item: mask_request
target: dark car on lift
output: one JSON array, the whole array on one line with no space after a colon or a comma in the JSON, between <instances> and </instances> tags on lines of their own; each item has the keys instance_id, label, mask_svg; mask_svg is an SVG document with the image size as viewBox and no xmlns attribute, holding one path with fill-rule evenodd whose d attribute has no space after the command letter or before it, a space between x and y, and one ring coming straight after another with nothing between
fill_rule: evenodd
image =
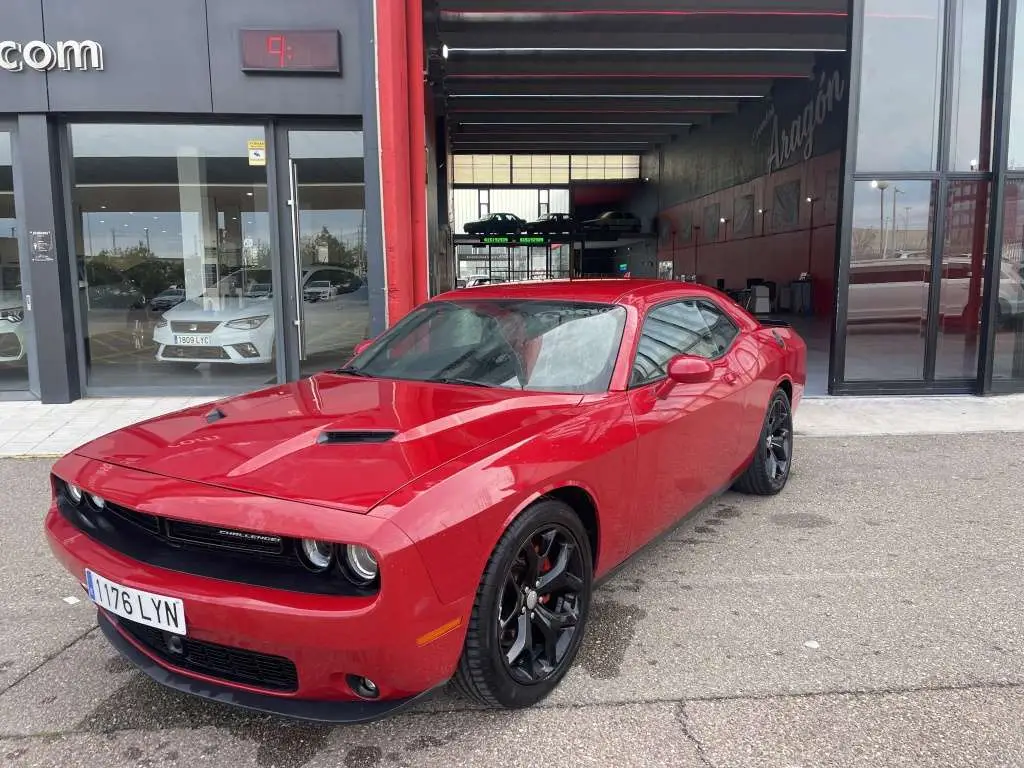
<instances>
[{"instance_id":1,"label":"dark car on lift","mask_svg":"<svg viewBox=\"0 0 1024 768\"><path fill-rule=\"evenodd\" d=\"M643 225L637 216L629 212L607 211L596 218L585 221L583 226L587 230L593 230L609 232L629 232L633 233L640 232Z\"/></svg>"},{"instance_id":2,"label":"dark car on lift","mask_svg":"<svg viewBox=\"0 0 1024 768\"><path fill-rule=\"evenodd\" d=\"M522 231L526 224L524 220L514 214L506 213L494 213L480 219L465 224L463 228L467 234L481 235L494 234L516 234Z\"/></svg>"},{"instance_id":3,"label":"dark car on lift","mask_svg":"<svg viewBox=\"0 0 1024 768\"><path fill-rule=\"evenodd\" d=\"M548 213L526 223L525 232L529 234L571 234L577 231L578 226L574 217L567 213Z\"/></svg>"}]
</instances>

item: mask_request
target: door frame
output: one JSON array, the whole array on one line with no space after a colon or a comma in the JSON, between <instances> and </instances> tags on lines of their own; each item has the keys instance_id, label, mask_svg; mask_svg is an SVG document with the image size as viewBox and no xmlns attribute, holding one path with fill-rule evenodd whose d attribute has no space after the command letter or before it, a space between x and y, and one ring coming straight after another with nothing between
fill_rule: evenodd
<instances>
[{"instance_id":1,"label":"door frame","mask_svg":"<svg viewBox=\"0 0 1024 768\"><path fill-rule=\"evenodd\" d=\"M375 155L370 155L366 127L360 119L292 120L283 119L271 121L267 128L269 177L273 178L269 186L268 206L270 210L270 226L276 234L276 251L272 259L272 274L276 285L281 287L276 291L275 308L278 318L275 330L277 353L275 358L278 380L284 383L301 379L301 296L299 292L292 198L297 191L293 189L289 136L290 131L358 131L363 133L364 201L365 213L368 223L366 228L367 282L371 319L371 334L382 332L384 288L382 255L369 236L380 221L379 198Z\"/></svg>"}]
</instances>

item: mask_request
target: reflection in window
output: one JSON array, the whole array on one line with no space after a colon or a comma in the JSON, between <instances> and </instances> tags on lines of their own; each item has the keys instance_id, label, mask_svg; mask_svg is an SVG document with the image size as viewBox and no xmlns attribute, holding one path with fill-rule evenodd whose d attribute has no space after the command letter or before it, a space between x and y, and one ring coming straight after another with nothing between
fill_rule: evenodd
<instances>
[{"instance_id":1,"label":"reflection in window","mask_svg":"<svg viewBox=\"0 0 1024 768\"><path fill-rule=\"evenodd\" d=\"M935 187L931 181L856 181L853 202L853 226L847 302L846 379L850 381L865 380L913 380L923 378L924 348L930 278L930 258Z\"/></svg>"},{"instance_id":2,"label":"reflection in window","mask_svg":"<svg viewBox=\"0 0 1024 768\"><path fill-rule=\"evenodd\" d=\"M28 388L26 319L22 288L18 241L19 232L14 199L12 149L10 133L0 132L0 390L23 390Z\"/></svg>"},{"instance_id":3,"label":"reflection in window","mask_svg":"<svg viewBox=\"0 0 1024 768\"><path fill-rule=\"evenodd\" d=\"M980 152L981 145L983 73L985 54L985 36L987 0L955 0L955 20L956 28L952 50L953 72L952 102L950 106L951 126L949 169L955 171L987 170L989 164Z\"/></svg>"},{"instance_id":4,"label":"reflection in window","mask_svg":"<svg viewBox=\"0 0 1024 768\"><path fill-rule=\"evenodd\" d=\"M201 385L251 387L274 381L274 323L265 166L249 165L247 142L265 138L261 127L105 124L72 126L73 175L72 202L75 215L75 247L80 280L89 386L140 386L179 387Z\"/></svg>"},{"instance_id":5,"label":"reflection in window","mask_svg":"<svg viewBox=\"0 0 1024 768\"><path fill-rule=\"evenodd\" d=\"M295 222L297 226L302 287L301 320L300 329L302 336L300 374L306 375L341 366L350 357L356 344L371 335L367 280L366 228L363 140L362 131L289 131L288 138L296 188Z\"/></svg>"},{"instance_id":6,"label":"reflection in window","mask_svg":"<svg viewBox=\"0 0 1024 768\"><path fill-rule=\"evenodd\" d=\"M1024 383L1024 257L1024 181L1009 181L1005 187L1003 243L1000 251L996 337L993 378Z\"/></svg>"},{"instance_id":7,"label":"reflection in window","mask_svg":"<svg viewBox=\"0 0 1024 768\"><path fill-rule=\"evenodd\" d=\"M857 169L864 171L923 171L935 169L938 131L938 111L943 28L942 0L902 0L895 10L892 0L865 0L863 46L856 160Z\"/></svg>"},{"instance_id":8,"label":"reflection in window","mask_svg":"<svg viewBox=\"0 0 1024 768\"><path fill-rule=\"evenodd\" d=\"M1024 170L1024 0L1017 0L1016 5L1012 78L1012 91L1010 109L1008 148L1008 168L1018 170Z\"/></svg>"},{"instance_id":9,"label":"reflection in window","mask_svg":"<svg viewBox=\"0 0 1024 768\"><path fill-rule=\"evenodd\" d=\"M696 301L686 300L677 302L651 310L644 322L631 377L631 386L638 386L666 376L669 360L678 355L687 354L713 358L719 355L718 345Z\"/></svg>"},{"instance_id":10,"label":"reflection in window","mask_svg":"<svg viewBox=\"0 0 1024 768\"><path fill-rule=\"evenodd\" d=\"M985 181L951 181L946 204L946 235L943 247L939 315L939 330L935 378L973 378L977 376L978 348L985 265L984 253L987 234L987 212L989 208L989 183Z\"/></svg>"}]
</instances>

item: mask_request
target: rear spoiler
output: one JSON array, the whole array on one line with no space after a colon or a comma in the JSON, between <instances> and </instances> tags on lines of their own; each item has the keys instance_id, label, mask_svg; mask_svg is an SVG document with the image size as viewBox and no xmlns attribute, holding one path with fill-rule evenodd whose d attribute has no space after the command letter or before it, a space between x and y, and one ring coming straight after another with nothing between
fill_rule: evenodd
<instances>
[{"instance_id":1,"label":"rear spoiler","mask_svg":"<svg viewBox=\"0 0 1024 768\"><path fill-rule=\"evenodd\" d=\"M762 319L758 318L760 325L764 327L792 327L791 323L787 321L778 319Z\"/></svg>"}]
</instances>

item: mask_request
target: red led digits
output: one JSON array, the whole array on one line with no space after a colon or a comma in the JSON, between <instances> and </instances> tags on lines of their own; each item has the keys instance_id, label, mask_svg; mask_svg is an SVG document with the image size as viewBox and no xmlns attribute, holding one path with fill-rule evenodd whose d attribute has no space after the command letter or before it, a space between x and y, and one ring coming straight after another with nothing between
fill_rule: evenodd
<instances>
[{"instance_id":1,"label":"red led digits","mask_svg":"<svg viewBox=\"0 0 1024 768\"><path fill-rule=\"evenodd\" d=\"M266 42L266 47L267 53L278 58L278 67L285 68L287 60L291 58L290 50L288 46L286 37L282 34L267 35Z\"/></svg>"}]
</instances>

